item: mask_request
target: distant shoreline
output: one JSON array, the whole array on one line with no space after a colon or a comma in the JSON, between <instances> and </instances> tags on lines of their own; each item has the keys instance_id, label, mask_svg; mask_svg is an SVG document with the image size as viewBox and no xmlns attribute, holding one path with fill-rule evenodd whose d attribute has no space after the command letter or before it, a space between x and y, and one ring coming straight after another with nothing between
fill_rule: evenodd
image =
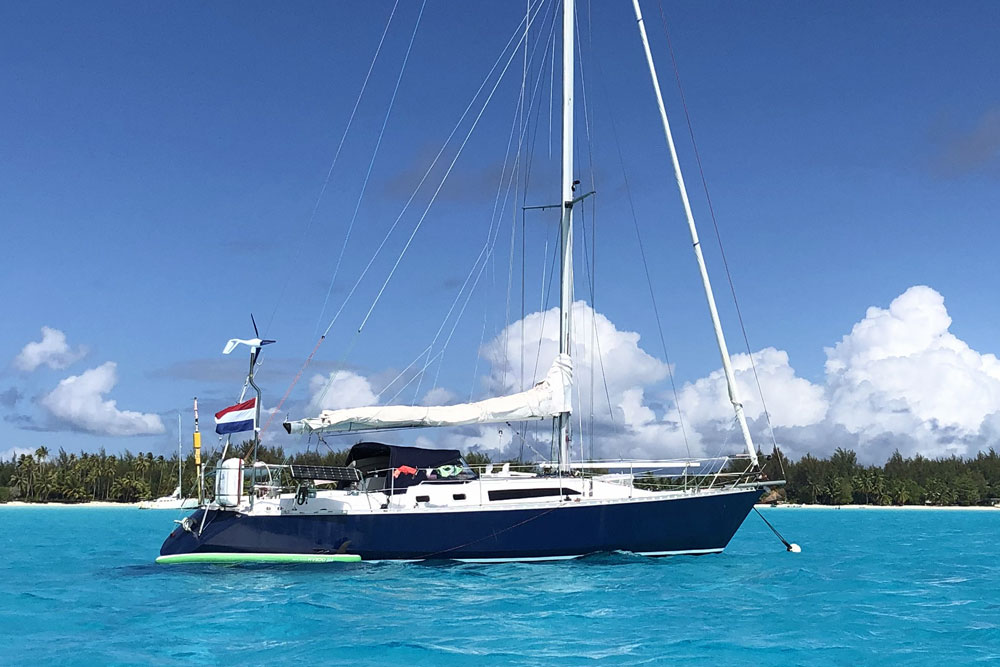
<instances>
[{"instance_id":1,"label":"distant shoreline","mask_svg":"<svg viewBox=\"0 0 1000 667\"><path fill-rule=\"evenodd\" d=\"M10 501L5 503L0 503L0 508L7 507L60 507L71 508L75 507L88 508L107 507L138 508L139 502L129 503L105 501L93 501L78 503L52 502L36 502Z\"/></svg>"},{"instance_id":2,"label":"distant shoreline","mask_svg":"<svg viewBox=\"0 0 1000 667\"><path fill-rule=\"evenodd\" d=\"M774 505L767 503L757 503L756 508L793 509L868 510L932 510L955 511L1000 511L1000 507L979 505L971 506L955 506L917 505L875 505L855 504L835 505L815 504L781 503Z\"/></svg>"}]
</instances>

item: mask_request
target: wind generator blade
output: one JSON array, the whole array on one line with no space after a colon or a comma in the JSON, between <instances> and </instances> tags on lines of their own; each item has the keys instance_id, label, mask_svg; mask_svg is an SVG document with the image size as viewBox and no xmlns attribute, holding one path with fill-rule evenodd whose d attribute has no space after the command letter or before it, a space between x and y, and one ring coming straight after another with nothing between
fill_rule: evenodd
<instances>
[{"instance_id":1,"label":"wind generator blade","mask_svg":"<svg viewBox=\"0 0 1000 667\"><path fill-rule=\"evenodd\" d=\"M230 354L238 345L243 344L253 348L258 348L263 345L275 342L271 340L266 341L262 341L258 338L248 340L244 339L234 339L229 340L223 350L223 354Z\"/></svg>"}]
</instances>

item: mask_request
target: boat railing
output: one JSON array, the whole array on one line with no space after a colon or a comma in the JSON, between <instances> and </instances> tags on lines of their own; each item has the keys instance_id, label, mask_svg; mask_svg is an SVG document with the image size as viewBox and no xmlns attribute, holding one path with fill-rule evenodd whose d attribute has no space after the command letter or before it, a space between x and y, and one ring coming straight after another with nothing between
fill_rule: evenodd
<instances>
[{"instance_id":1,"label":"boat railing","mask_svg":"<svg viewBox=\"0 0 1000 667\"><path fill-rule=\"evenodd\" d=\"M562 473L556 462L512 462L469 465L467 469L474 471L480 479L528 480L537 476L586 478L633 488L664 491L673 490L693 492L739 486L762 481L760 472L745 454L721 457L662 460L597 460L568 463L569 473ZM334 483L348 483L356 490L363 493L387 493L395 496L397 478L400 472L409 473L405 468L391 467L366 470L350 467L289 464L272 464L257 462L254 467L263 471L265 479L252 483L254 494L258 497L274 497L282 492L299 490L303 481ZM446 484L473 480L456 475L443 478L421 480L423 484ZM381 478L385 483L376 487L364 481ZM295 484L282 484L282 473L286 473ZM779 485L779 481L768 481L769 485Z\"/></svg>"},{"instance_id":2,"label":"boat railing","mask_svg":"<svg viewBox=\"0 0 1000 667\"><path fill-rule=\"evenodd\" d=\"M571 476L591 478L625 486L661 490L699 490L723 488L756 481L759 477L759 471L746 454L719 457L660 460L637 460L614 459L568 463ZM527 463L508 462L501 464L479 464L472 467L485 477L501 477L510 479L527 474L541 472L559 476L559 464L555 462ZM497 465L503 465L498 473Z\"/></svg>"}]
</instances>

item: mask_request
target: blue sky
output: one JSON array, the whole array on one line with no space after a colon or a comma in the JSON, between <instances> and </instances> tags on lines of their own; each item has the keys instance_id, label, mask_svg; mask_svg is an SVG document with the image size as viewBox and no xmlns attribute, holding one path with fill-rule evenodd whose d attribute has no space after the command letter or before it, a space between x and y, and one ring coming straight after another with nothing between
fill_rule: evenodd
<instances>
[{"instance_id":1,"label":"blue sky","mask_svg":"<svg viewBox=\"0 0 1000 667\"><path fill-rule=\"evenodd\" d=\"M229 404L239 392L246 360L219 355L227 338L248 335L250 311L276 340L259 374L271 406L278 400L362 268L524 14L519 4L427 2L328 309L320 309L421 4L401 2L325 195L316 201L393 3L8 3L0 7L0 215L6 252L0 266L6 321L0 332L1 453L14 448L168 450L176 442L175 413L200 395L204 416ZM874 306L884 309L913 286L928 285L945 303L919 291L920 305L951 317L944 330L977 355L964 390L990 397L995 377L987 355L999 351L1000 303L996 298L1000 162L999 7L994 3L705 3L664 5L686 98L753 350L783 350L796 379L821 389L833 415L843 381L831 379L828 353ZM638 332L640 349L662 359L617 156L620 142L678 384L695 390L719 365L633 19L626 4L579 5L592 143L579 113L578 173L589 186L588 153L595 155L598 256L596 308L621 332ZM303 417L314 376L343 367L376 391L429 344L486 237L520 87L521 61L516 58L364 332L352 346L352 336L433 190L421 191L282 412ZM507 207L493 260L458 327L436 377L454 398L490 391L489 364L476 356L504 326L510 225L521 219ZM675 84L657 5L645 3L648 27L732 350L743 351ZM968 453L995 442L990 414L956 416L937 398L877 384L886 410L904 407L936 435L908 440L907 451ZM160 416L163 433L117 436L97 417L83 418L59 383L99 367L106 392L88 396L100 408ZM835 443L874 448L872 457L912 432L839 418L820 438L792 418L784 437L822 452ZM534 62L542 81L527 203L550 203L558 197L558 151L548 154L548 63ZM551 213L527 217L526 313L538 310L542 250L555 229ZM43 339L42 326L62 332L67 344L62 356L26 371L23 348ZM656 419L630 423L635 429L666 421L671 399L663 376L640 389ZM913 384L936 384L942 362L892 353L917 363ZM960 428L962 449L941 445L940 423ZM508 322L521 317L519 262ZM493 436L470 431L463 447Z\"/></svg>"}]
</instances>

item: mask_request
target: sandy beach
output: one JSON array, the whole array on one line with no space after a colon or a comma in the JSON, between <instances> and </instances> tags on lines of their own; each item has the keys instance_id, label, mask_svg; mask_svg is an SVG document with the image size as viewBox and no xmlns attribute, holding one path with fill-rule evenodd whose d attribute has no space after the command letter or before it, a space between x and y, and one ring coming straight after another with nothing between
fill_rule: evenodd
<instances>
[{"instance_id":1,"label":"sandy beach","mask_svg":"<svg viewBox=\"0 0 1000 667\"><path fill-rule=\"evenodd\" d=\"M102 501L93 501L81 503L70 503L54 502L40 503L17 501L11 501L4 503L0 503L0 508L5 507L50 507L83 508L116 507L124 508L133 507L138 507L139 503L125 503Z\"/></svg>"},{"instance_id":2,"label":"sandy beach","mask_svg":"<svg viewBox=\"0 0 1000 667\"><path fill-rule=\"evenodd\" d=\"M789 503L782 503L777 505L765 504L757 504L756 508L793 509L866 510L932 510L955 511L1000 511L1000 507L994 506L945 506L923 505L860 505L854 504L840 505L807 504Z\"/></svg>"}]
</instances>

